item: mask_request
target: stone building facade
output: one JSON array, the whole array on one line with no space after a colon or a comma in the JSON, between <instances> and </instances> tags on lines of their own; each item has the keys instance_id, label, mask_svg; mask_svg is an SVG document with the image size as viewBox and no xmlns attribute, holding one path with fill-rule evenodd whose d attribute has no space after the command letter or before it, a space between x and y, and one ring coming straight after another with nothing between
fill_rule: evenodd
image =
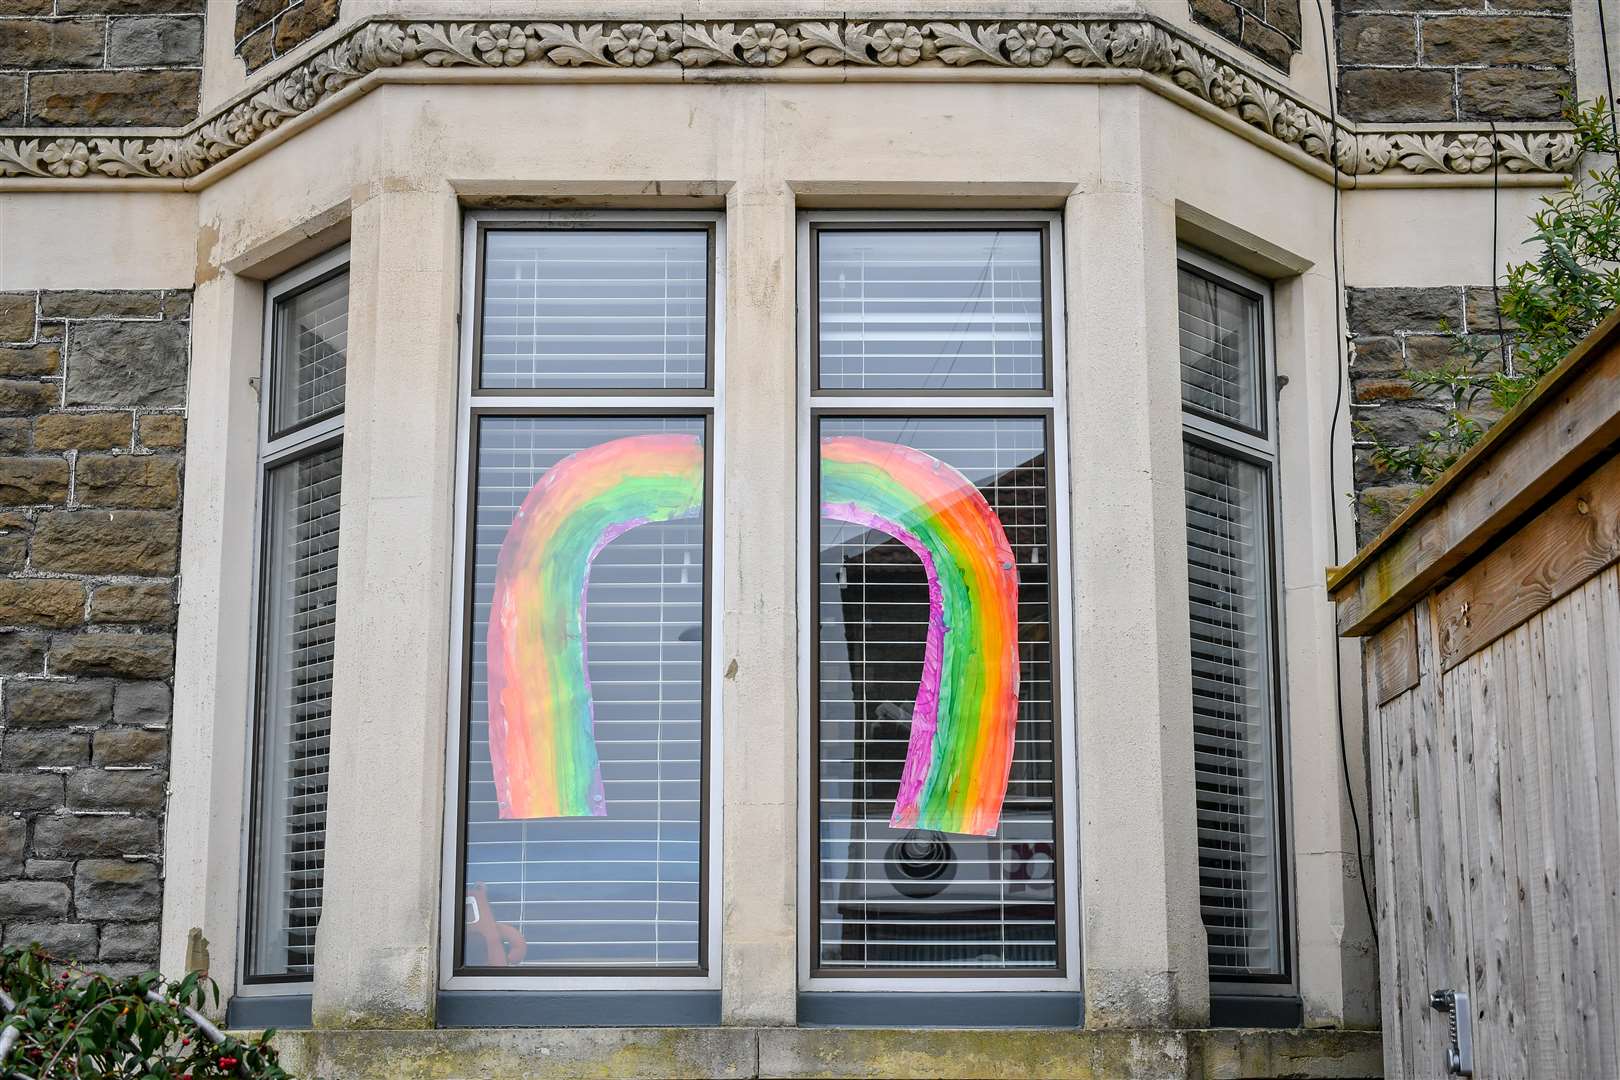
<instances>
[{"instance_id":1,"label":"stone building facade","mask_svg":"<svg viewBox=\"0 0 1620 1080\"><path fill-rule=\"evenodd\" d=\"M1352 423L1415 438L1429 417L1398 375L1445 355L1441 323L1491 341L1500 332L1488 282L1522 252L1519 222L1578 167L1555 97L1603 87L1594 12L1562 3L1339 1L1323 11L1288 0L933 11L738 8L700 17L663 4L551 16L505 0L13 0L0 15L0 935L117 971L208 969L238 1022L286 1027L289 1058L314 1075L363 1075L381 1055L409 1075L596 1069L617 1075L804 1075L830 1056L874 1072L1068 1072L1279 1075L1377 1067L1377 971L1353 826L1369 799L1358 759L1358 658L1336 645L1321 577L1410 495L1372 470ZM812 289L828 234L876 229L1041 236L1038 385L975 400L982 411L1047 418L1049 558L1012 539L1025 579L1052 583L1033 642L1057 642L1048 692L1052 834L1016 857L1051 861L1053 962L1034 976L843 977L812 955L816 818L811 678L810 427L858 411L961 415L963 402L824 397L812 389ZM469 545L474 418L504 408L500 419L671 411L714 425L706 482L717 492L695 564L715 577L696 624L705 647L701 970L679 976L470 969L458 933L482 910L467 866L472 702L477 541ZM1282 961L1246 982L1212 969L1207 857L1209 741L1195 743L1186 455L1218 443L1273 477L1271 599L1273 801ZM472 327L494 272L480 238L497 230L683 231L708 237L701 387L631 400L480 398ZM252 943L267 638L274 469L340 447L341 527L329 541L330 627L299 640L329 652L319 789L322 861L301 864L319 913L290 970L266 975ZM1254 310L1261 422L1222 426L1185 403L1175 358L1200 279ZM344 393L302 429L274 423L277 312L342 281ZM1036 1019L1044 1033L966 1031ZM1023 866L999 887L1040 888Z\"/></svg>"}]
</instances>

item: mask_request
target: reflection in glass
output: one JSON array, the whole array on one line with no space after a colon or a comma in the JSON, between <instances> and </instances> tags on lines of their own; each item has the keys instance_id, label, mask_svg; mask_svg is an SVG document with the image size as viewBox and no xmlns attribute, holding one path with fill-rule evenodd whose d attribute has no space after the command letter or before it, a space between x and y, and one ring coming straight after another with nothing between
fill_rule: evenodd
<instances>
[{"instance_id":1,"label":"reflection in glass","mask_svg":"<svg viewBox=\"0 0 1620 1080\"><path fill-rule=\"evenodd\" d=\"M336 414L344 406L349 278L345 271L277 302L272 379L271 432L274 436L309 421Z\"/></svg>"},{"instance_id":2,"label":"reflection in glass","mask_svg":"<svg viewBox=\"0 0 1620 1080\"><path fill-rule=\"evenodd\" d=\"M470 701L466 774L463 967L586 968L606 972L633 968L700 969L703 790L704 528L701 516L646 523L623 532L595 554L585 592L584 632L594 737L604 793L605 815L502 819L491 760L487 635L500 548L526 495L549 470L580 451L635 436L659 433L704 437L703 419L484 417L477 423ZM557 596L555 602L578 605L579 597Z\"/></svg>"},{"instance_id":3,"label":"reflection in glass","mask_svg":"<svg viewBox=\"0 0 1620 1080\"><path fill-rule=\"evenodd\" d=\"M998 516L1017 562L1019 679L1016 741L1010 780L995 837L982 837L889 826L905 760L928 631L929 595L922 560L901 541L867 525L823 519L819 522L817 664L817 960L819 968L1053 970L1060 961L1057 930L1055 712L1052 676L1046 436L1041 418L884 418L822 418L817 438L853 436L911 446L949 464L975 485Z\"/></svg>"}]
</instances>

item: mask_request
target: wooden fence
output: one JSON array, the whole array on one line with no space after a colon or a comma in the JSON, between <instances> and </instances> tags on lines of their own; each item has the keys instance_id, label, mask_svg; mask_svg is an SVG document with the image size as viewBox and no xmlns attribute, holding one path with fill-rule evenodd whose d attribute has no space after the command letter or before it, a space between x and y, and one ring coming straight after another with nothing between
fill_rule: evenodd
<instances>
[{"instance_id":1,"label":"wooden fence","mask_svg":"<svg viewBox=\"0 0 1620 1080\"><path fill-rule=\"evenodd\" d=\"M1465 990L1469 995L1474 1077L1620 1077L1620 809L1615 791L1620 762L1620 547L1620 319L1608 320L1467 456L1350 563L1328 574L1342 635L1363 637L1386 1072L1391 1078L1445 1075L1451 1036L1447 1015L1430 1007L1431 990Z\"/></svg>"}]
</instances>

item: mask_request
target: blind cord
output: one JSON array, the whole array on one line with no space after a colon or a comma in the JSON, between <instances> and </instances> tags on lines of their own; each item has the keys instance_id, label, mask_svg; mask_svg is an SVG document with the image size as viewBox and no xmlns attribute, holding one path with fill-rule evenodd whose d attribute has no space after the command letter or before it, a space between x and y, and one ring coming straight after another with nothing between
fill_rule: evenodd
<instances>
[{"instance_id":1,"label":"blind cord","mask_svg":"<svg viewBox=\"0 0 1620 1080\"><path fill-rule=\"evenodd\" d=\"M1336 397L1330 425L1328 455L1329 495L1334 561L1340 563L1339 518L1337 500L1335 453L1338 428L1343 409L1345 384L1348 379L1341 308L1343 293L1339 248L1340 240L1340 176L1338 152L1339 127L1336 110L1336 88L1332 64L1332 42L1328 34L1323 0L1316 0L1323 47L1331 135L1329 149L1333 188L1330 243L1334 290ZM1364 843L1351 775L1343 697L1341 649L1335 626L1333 646L1334 698L1340 759L1347 803L1352 821L1357 859L1357 876L1375 948L1379 945L1378 923L1367 879ZM1363 725L1363 757L1366 758L1366 729Z\"/></svg>"}]
</instances>

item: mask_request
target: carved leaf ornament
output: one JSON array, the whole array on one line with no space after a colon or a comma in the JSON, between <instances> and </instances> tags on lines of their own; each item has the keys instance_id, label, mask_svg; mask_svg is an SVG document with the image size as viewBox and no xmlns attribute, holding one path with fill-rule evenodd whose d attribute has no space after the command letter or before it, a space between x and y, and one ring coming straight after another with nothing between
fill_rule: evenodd
<instances>
[{"instance_id":1,"label":"carved leaf ornament","mask_svg":"<svg viewBox=\"0 0 1620 1080\"><path fill-rule=\"evenodd\" d=\"M367 22L257 90L175 134L108 136L96 134L0 135L0 177L190 179L374 71L407 66L504 69L535 65L634 71L665 64L696 73L709 69L773 69L791 65L877 69L932 66L944 72L978 65L1013 70L1061 67L1139 70L1229 114L1281 143L1357 177L1392 171L1465 176L1499 168L1520 174L1568 172L1576 156L1574 136L1565 129L1409 133L1355 130L1332 121L1288 92L1154 20L861 20L638 22Z\"/></svg>"}]
</instances>

